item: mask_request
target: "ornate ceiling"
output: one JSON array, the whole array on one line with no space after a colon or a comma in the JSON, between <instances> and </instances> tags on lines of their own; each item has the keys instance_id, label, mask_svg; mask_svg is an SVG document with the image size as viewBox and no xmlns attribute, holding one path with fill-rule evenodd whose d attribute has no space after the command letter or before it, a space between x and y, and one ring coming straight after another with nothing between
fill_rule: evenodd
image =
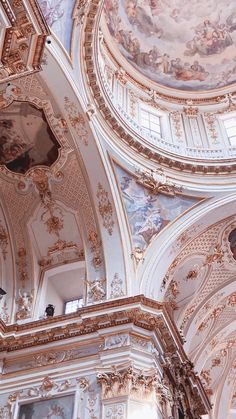
<instances>
[{"instance_id":1,"label":"ornate ceiling","mask_svg":"<svg viewBox=\"0 0 236 419\"><path fill-rule=\"evenodd\" d=\"M137 70L144 76L164 86L189 91L199 91L215 89L229 85L236 81L236 50L235 46L236 36L236 8L234 2L230 0L211 0L207 2L200 0L173 0L169 1L161 0L105 0L104 10L107 24L114 43L122 56Z\"/></svg>"},{"instance_id":2,"label":"ornate ceiling","mask_svg":"<svg viewBox=\"0 0 236 419\"><path fill-rule=\"evenodd\" d=\"M58 159L60 145L56 139L45 117L43 110L37 108L28 102L14 102L6 108L2 109L0 117L0 126L1 130L0 139L0 164L6 165L7 168L13 172L25 173L32 167L38 165L50 166Z\"/></svg>"},{"instance_id":3,"label":"ornate ceiling","mask_svg":"<svg viewBox=\"0 0 236 419\"><path fill-rule=\"evenodd\" d=\"M233 251L235 244L230 243L235 226L235 216L228 218L213 225L188 243L174 260L168 270L162 283L165 293L164 299L170 301L176 323L182 331L186 341L185 347L202 379L205 387L214 405L214 417L218 417L225 412L226 406L234 403L234 388L236 377L235 363L236 357L236 342L235 335L236 307L235 279L236 267ZM226 390L226 395L219 385L219 381Z\"/></svg>"},{"instance_id":4,"label":"ornate ceiling","mask_svg":"<svg viewBox=\"0 0 236 419\"><path fill-rule=\"evenodd\" d=\"M41 60L47 34L49 36L49 30L36 0L18 1L13 1L3 0L0 10L0 44L1 48L0 59L0 83L24 75L37 71L41 68Z\"/></svg>"},{"instance_id":5,"label":"ornate ceiling","mask_svg":"<svg viewBox=\"0 0 236 419\"><path fill-rule=\"evenodd\" d=\"M28 75L1 85L0 96L0 286L7 290L7 295L0 305L1 319L8 324L38 319L41 293L45 277L52 277L55 282L74 269L76 264L82 264L83 275L80 279L79 289L88 304L143 293L148 297L166 301L173 313L173 318L186 338L185 351L192 359L214 405L215 418L221 419L221 414L236 405L234 392L236 348L235 325L235 275L236 271L235 248L235 176L230 174L229 159L225 159L224 171L217 160L207 161L209 171L201 162L177 161L168 149L164 158L160 149L157 155L147 143L141 146L135 135L128 135L129 125L121 122L111 106L104 91L98 62L97 45L103 38L99 33L102 2L39 1L52 33L43 58L43 71L36 75ZM124 103L134 113L129 117L135 119L135 94L126 75L126 59L141 73L166 86L186 91L219 88L234 82L234 64L233 41L235 34L233 4L218 1L214 11L212 1L202 8L200 2L191 2L192 19L188 21L190 2L172 4L153 1L110 2L104 2L109 27L118 42L124 65L113 84L127 87ZM180 112L173 107L176 131L181 132L180 120L188 121L193 136L198 122L198 109L190 100ZM227 112L235 112L236 107L231 96L223 97ZM185 62L205 69L172 69L176 63ZM149 99L154 108L170 116L166 108L161 108L153 92ZM136 49L140 43L139 57L126 48L135 35ZM205 126L216 140L211 113L208 126L201 119L202 133ZM169 26L175 30L175 35L168 32ZM186 143L190 137L190 130L186 134ZM199 167L199 172L195 173L195 162Z\"/></svg>"}]
</instances>

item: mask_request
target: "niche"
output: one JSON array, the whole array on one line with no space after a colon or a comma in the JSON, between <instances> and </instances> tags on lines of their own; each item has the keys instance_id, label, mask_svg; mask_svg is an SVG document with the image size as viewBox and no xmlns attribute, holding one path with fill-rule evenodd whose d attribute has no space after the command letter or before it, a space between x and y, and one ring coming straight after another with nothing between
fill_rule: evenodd
<instances>
[{"instance_id":1,"label":"niche","mask_svg":"<svg viewBox=\"0 0 236 419\"><path fill-rule=\"evenodd\" d=\"M45 310L48 305L51 304L55 307L54 316L65 314L66 303L71 301L78 300L78 308L82 306L82 300L84 300L85 292L85 263L83 260L51 269L45 273L42 284L40 300L38 310L38 318L45 318ZM77 306L73 305L75 312Z\"/></svg>"}]
</instances>

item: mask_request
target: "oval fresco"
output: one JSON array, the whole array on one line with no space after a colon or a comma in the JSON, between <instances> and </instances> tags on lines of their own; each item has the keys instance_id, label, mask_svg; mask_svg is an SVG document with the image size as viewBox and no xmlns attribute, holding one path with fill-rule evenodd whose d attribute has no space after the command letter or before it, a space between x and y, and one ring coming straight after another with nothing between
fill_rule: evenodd
<instances>
[{"instance_id":1,"label":"oval fresco","mask_svg":"<svg viewBox=\"0 0 236 419\"><path fill-rule=\"evenodd\" d=\"M105 0L104 7L106 20L110 33L117 43L122 54L131 64L145 76L158 83L171 88L187 90L210 90L230 85L236 81L236 2L228 0L172 0Z\"/></svg>"}]
</instances>

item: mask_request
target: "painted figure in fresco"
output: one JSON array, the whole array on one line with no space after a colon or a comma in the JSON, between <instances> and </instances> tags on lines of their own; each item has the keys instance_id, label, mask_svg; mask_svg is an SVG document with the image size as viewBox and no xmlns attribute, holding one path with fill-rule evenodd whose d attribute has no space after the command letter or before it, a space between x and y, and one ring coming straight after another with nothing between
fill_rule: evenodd
<instances>
[{"instance_id":1,"label":"painted figure in fresco","mask_svg":"<svg viewBox=\"0 0 236 419\"><path fill-rule=\"evenodd\" d=\"M198 53L201 56L217 54L221 53L224 49L233 44L233 42L230 33L233 30L226 24L220 24L216 22L212 22L208 19L203 22L204 23L195 27L195 32L196 36L190 41L186 43L187 50L185 51L185 55L192 56Z\"/></svg>"},{"instance_id":2,"label":"painted figure in fresco","mask_svg":"<svg viewBox=\"0 0 236 419\"><path fill-rule=\"evenodd\" d=\"M178 196L172 197L161 194L154 194L148 189L137 183L135 178L117 166L117 171L123 198L125 207L126 209L134 246L144 251L150 243L153 237L159 233L168 223L176 218L197 201L197 199L192 197Z\"/></svg>"},{"instance_id":3,"label":"painted figure in fresco","mask_svg":"<svg viewBox=\"0 0 236 419\"><path fill-rule=\"evenodd\" d=\"M183 64L185 65L180 69L175 72L175 78L178 80L188 81L189 80L195 80L204 81L207 77L209 73L205 71L203 67L198 64L198 61L195 61L191 67L188 62Z\"/></svg>"},{"instance_id":4,"label":"painted figure in fresco","mask_svg":"<svg viewBox=\"0 0 236 419\"><path fill-rule=\"evenodd\" d=\"M57 21L64 15L64 10L61 9L62 4L62 0L56 0L56 2L52 0L39 0L39 3L42 10L42 12L45 18L48 25L51 26Z\"/></svg>"},{"instance_id":5,"label":"painted figure in fresco","mask_svg":"<svg viewBox=\"0 0 236 419\"><path fill-rule=\"evenodd\" d=\"M229 60L235 55L236 35L236 7L233 2L225 4L224 0L207 2L204 19L204 0L105 0L105 14L108 26L112 34L115 38L124 56L147 76L160 83L164 83L168 86L184 88L188 89L193 87L197 90L202 88L207 89L229 84L235 80L236 74ZM210 58L218 54L217 63ZM186 31L182 30L181 26L186 24ZM173 30L176 37L173 36Z\"/></svg>"},{"instance_id":6,"label":"painted figure in fresco","mask_svg":"<svg viewBox=\"0 0 236 419\"><path fill-rule=\"evenodd\" d=\"M125 8L128 19L130 23L138 28L138 30L148 36L155 34L155 36L161 37L162 31L156 24L152 18L153 12L157 15L157 8L158 2L154 1L152 4L152 8L148 8L140 4L141 2L134 0L125 0ZM150 10L150 16L148 13L148 9ZM147 5L150 6L149 1Z\"/></svg>"},{"instance_id":7,"label":"painted figure in fresco","mask_svg":"<svg viewBox=\"0 0 236 419\"><path fill-rule=\"evenodd\" d=\"M15 159L30 148L24 141L17 133L13 126L13 121L10 119L2 119L0 122L0 164L5 164L10 162Z\"/></svg>"},{"instance_id":8,"label":"painted figure in fresco","mask_svg":"<svg viewBox=\"0 0 236 419\"><path fill-rule=\"evenodd\" d=\"M118 13L119 5L118 0L105 0L104 2L104 6L107 12L106 16L107 24L112 35L115 36L116 36L119 30L119 27L121 20L118 15Z\"/></svg>"},{"instance_id":9,"label":"painted figure in fresco","mask_svg":"<svg viewBox=\"0 0 236 419\"><path fill-rule=\"evenodd\" d=\"M161 215L161 209L157 205L157 198L153 196L143 188L137 185L131 177L127 176L123 176L121 182L121 187L126 208L128 214L134 240L136 245L142 249L146 248L152 237L160 231L170 220L164 220Z\"/></svg>"}]
</instances>

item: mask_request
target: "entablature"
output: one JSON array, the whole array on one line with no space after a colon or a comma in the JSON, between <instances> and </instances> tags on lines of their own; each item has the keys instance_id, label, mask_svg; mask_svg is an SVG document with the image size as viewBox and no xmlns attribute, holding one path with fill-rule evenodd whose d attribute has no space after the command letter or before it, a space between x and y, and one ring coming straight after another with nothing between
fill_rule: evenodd
<instances>
[{"instance_id":1,"label":"entablature","mask_svg":"<svg viewBox=\"0 0 236 419\"><path fill-rule=\"evenodd\" d=\"M47 366L47 382L52 381L58 367L64 366L63 377L68 376L68 381L76 373L79 365L80 371L87 371L88 375L97 371L97 382L101 387L101 399L104 404L111 402L121 397L135 401L139 399L143 401L156 402L155 406L163 413L168 408L170 412L173 407L181 405L190 418L198 418L203 414L210 411L210 405L202 385L183 349L183 342L168 312L168 305L151 300L140 295L135 297L125 298L84 307L75 314L66 316L60 316L42 321L20 325L5 326L1 321L1 328L2 340L0 349L2 361L2 380L1 385L3 392L7 393L9 384L11 392L17 380L19 401L31 395L41 397L42 383L37 391L35 384L35 378L42 380L42 373ZM34 371L34 379L30 378L30 388L34 387L34 393L26 391L25 382L22 389L21 374L28 374Z\"/></svg>"}]
</instances>

